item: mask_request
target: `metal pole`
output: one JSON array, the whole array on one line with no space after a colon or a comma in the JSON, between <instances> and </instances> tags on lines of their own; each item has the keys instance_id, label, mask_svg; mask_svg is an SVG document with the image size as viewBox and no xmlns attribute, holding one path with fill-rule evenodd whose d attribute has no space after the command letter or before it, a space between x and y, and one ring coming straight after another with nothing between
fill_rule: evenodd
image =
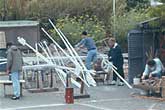
<instances>
[{"instance_id":1,"label":"metal pole","mask_svg":"<svg viewBox=\"0 0 165 110\"><path fill-rule=\"evenodd\" d=\"M116 35L115 31L116 32L115 30L116 28L115 29L116 25L116 11L115 13L116 5L115 7L116 3L116 0L113 0L113 15L114 19L112 20L114 20L113 23L114 27L113 25L113 37L116 37L115 33Z\"/></svg>"},{"instance_id":2,"label":"metal pole","mask_svg":"<svg viewBox=\"0 0 165 110\"><path fill-rule=\"evenodd\" d=\"M4 13L3 17L3 21L7 20L6 19L6 0L4 0L4 4L3 2L4 6L4 10L3 13Z\"/></svg>"}]
</instances>

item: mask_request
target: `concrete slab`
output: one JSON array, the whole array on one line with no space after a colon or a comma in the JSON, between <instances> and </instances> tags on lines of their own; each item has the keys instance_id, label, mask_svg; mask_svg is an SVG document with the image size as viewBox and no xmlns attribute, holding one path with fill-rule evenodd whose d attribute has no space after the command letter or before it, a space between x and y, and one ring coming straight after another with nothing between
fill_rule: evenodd
<instances>
[{"instance_id":1,"label":"concrete slab","mask_svg":"<svg viewBox=\"0 0 165 110\"><path fill-rule=\"evenodd\" d=\"M56 92L52 92L34 93L30 93L26 90L24 90L24 96L19 100L14 101L9 98L7 98L3 97L1 89L0 92L0 110L164 110L165 106L165 102L156 100L146 99L133 97L129 94L136 91L135 89L128 89L128 87L124 86L123 87L119 86L113 86L101 85L96 87L87 88L88 93L90 94L90 98L80 99L74 99L74 104L66 104L65 102L64 93L65 93L64 89Z\"/></svg>"}]
</instances>

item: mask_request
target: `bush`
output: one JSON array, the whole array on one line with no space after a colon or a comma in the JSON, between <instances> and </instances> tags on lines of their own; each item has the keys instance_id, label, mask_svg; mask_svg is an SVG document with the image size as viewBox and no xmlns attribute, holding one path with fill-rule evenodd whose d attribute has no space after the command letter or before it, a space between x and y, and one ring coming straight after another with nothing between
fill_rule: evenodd
<instances>
[{"instance_id":1,"label":"bush","mask_svg":"<svg viewBox=\"0 0 165 110\"><path fill-rule=\"evenodd\" d=\"M94 40L97 41L98 41L104 38L105 36L105 32L104 27L100 21L99 22L97 18L95 17L97 16L89 17L89 15L86 15L84 16L75 17L71 18L67 17L59 19L55 22L57 28L59 28L65 35L69 40L72 45L75 45L79 40L80 42L81 36L80 38L82 31L84 31L84 30L88 32L88 36L93 37ZM54 29L50 29L49 31L55 40L60 44L63 44L60 46L64 47L64 45L61 40L59 36L57 34ZM99 45L101 44L96 44Z\"/></svg>"},{"instance_id":2,"label":"bush","mask_svg":"<svg viewBox=\"0 0 165 110\"><path fill-rule=\"evenodd\" d=\"M132 10L128 12L123 15L120 15L116 16L115 29L115 36L117 39L117 40L121 45L124 49L124 51L127 51L127 35L130 30L134 28L136 28L136 27L138 23L148 19L150 18L147 13L148 12L146 12L143 10L140 11ZM110 29L112 33L114 30L114 21L113 23L114 19L113 21L114 18L112 17L110 18L111 24L110 22L111 26Z\"/></svg>"}]
</instances>

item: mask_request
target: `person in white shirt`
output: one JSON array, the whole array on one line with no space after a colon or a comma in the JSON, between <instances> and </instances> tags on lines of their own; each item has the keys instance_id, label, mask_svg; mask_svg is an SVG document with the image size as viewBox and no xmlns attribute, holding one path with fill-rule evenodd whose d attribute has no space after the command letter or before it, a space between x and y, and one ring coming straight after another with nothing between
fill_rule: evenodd
<instances>
[{"instance_id":1,"label":"person in white shirt","mask_svg":"<svg viewBox=\"0 0 165 110\"><path fill-rule=\"evenodd\" d=\"M148 61L145 67L145 69L141 78L142 80L155 77L160 78L161 78L162 74L164 70L163 64L162 63L159 58L155 58L153 59Z\"/></svg>"}]
</instances>

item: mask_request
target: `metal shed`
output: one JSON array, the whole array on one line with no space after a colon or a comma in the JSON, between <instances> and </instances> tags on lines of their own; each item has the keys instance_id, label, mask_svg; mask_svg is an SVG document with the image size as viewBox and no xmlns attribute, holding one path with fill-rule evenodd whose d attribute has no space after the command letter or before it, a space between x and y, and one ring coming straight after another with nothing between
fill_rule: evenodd
<instances>
[{"instance_id":1,"label":"metal shed","mask_svg":"<svg viewBox=\"0 0 165 110\"><path fill-rule=\"evenodd\" d=\"M39 23L38 21L32 21L24 20L20 20L18 21L0 21L0 31L4 31L5 33L6 38L6 42L12 42L16 44L16 45L20 45L17 40L17 37L20 36L25 38L29 44L33 46L34 48L36 41L37 43L40 39Z\"/></svg>"},{"instance_id":2,"label":"metal shed","mask_svg":"<svg viewBox=\"0 0 165 110\"><path fill-rule=\"evenodd\" d=\"M138 76L139 75L143 73L147 59L146 53L149 53L152 47L152 49L155 55L158 53L159 49L159 43L160 31L160 27L156 27L152 28L149 26L149 22L157 20L159 20L159 18L155 18L139 23L138 28L131 30L128 34L128 68L128 75L129 83L132 84L133 82L133 78Z\"/></svg>"}]
</instances>

